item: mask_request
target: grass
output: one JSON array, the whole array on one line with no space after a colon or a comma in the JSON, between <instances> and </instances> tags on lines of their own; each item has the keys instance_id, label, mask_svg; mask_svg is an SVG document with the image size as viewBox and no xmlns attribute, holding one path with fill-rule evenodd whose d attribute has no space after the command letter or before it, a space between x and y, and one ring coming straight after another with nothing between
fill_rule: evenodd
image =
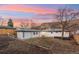
<instances>
[{"instance_id":1,"label":"grass","mask_svg":"<svg viewBox=\"0 0 79 59\"><path fill-rule=\"evenodd\" d=\"M19 40L14 40L13 38L7 37L2 37L0 43L1 41L0 46L1 44L0 50L0 54L42 54L40 53L45 54L51 53L51 51L47 49L40 47L36 45L30 44L27 42ZM7 40L3 38L11 39L13 40ZM9 45L6 44L7 42L8 44ZM2 40L3 39L5 40Z\"/></svg>"},{"instance_id":2,"label":"grass","mask_svg":"<svg viewBox=\"0 0 79 59\"><path fill-rule=\"evenodd\" d=\"M14 40L13 38L9 37L0 37L0 53L5 54L3 53L10 54L44 54L55 53L59 54L57 53L79 53L79 45L76 45L75 41L73 40L63 40L54 38L46 37L39 37L41 38L37 37L39 38L34 38L21 41L22 40L16 40L18 39Z\"/></svg>"},{"instance_id":3,"label":"grass","mask_svg":"<svg viewBox=\"0 0 79 59\"><path fill-rule=\"evenodd\" d=\"M79 53L78 48L79 50L79 46L77 45L76 45L75 41L71 39L72 40L63 40L54 38L46 37L43 37L39 38L35 38L26 40L25 42L39 46L43 47L47 49L49 49L53 52L51 53Z\"/></svg>"},{"instance_id":4,"label":"grass","mask_svg":"<svg viewBox=\"0 0 79 59\"><path fill-rule=\"evenodd\" d=\"M53 41L52 43L52 39L51 41L50 38L47 38L44 37L40 38L35 38L26 40L27 43L36 45L41 46L48 48L52 45Z\"/></svg>"},{"instance_id":5,"label":"grass","mask_svg":"<svg viewBox=\"0 0 79 59\"><path fill-rule=\"evenodd\" d=\"M65 44L64 40L54 38L50 37L43 37L39 38L40 37L36 38L26 40L26 42L32 44L44 47L48 48L52 48L50 47L54 44L58 45L57 44L64 46L66 46L71 45L66 43Z\"/></svg>"}]
</instances>

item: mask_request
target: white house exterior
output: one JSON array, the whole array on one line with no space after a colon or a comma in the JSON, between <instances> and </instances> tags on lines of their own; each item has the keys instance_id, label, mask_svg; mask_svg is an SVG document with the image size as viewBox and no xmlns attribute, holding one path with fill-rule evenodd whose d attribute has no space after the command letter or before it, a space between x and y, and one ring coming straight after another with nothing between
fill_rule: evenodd
<instances>
[{"instance_id":1,"label":"white house exterior","mask_svg":"<svg viewBox=\"0 0 79 59\"><path fill-rule=\"evenodd\" d=\"M44 36L49 37L61 37L62 36L62 32L61 29L56 29L44 30L39 30L27 29L19 29L21 30L17 30L17 38L20 39L27 39L36 37L40 37ZM67 31L64 32L64 37L67 38L70 36L69 32Z\"/></svg>"},{"instance_id":2,"label":"white house exterior","mask_svg":"<svg viewBox=\"0 0 79 59\"><path fill-rule=\"evenodd\" d=\"M18 30L17 31L17 38L20 39L27 39L36 37L40 37L39 36L40 31L38 30L26 29L20 29Z\"/></svg>"}]
</instances>

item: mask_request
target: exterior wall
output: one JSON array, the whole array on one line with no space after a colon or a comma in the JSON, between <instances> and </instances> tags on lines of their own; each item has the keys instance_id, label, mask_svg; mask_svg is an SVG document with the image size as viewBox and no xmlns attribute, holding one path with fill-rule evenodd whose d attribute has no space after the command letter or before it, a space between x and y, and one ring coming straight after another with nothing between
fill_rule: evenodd
<instances>
[{"instance_id":1,"label":"exterior wall","mask_svg":"<svg viewBox=\"0 0 79 59\"><path fill-rule=\"evenodd\" d=\"M23 36L23 32L17 32L17 38L20 39L24 39Z\"/></svg>"},{"instance_id":2,"label":"exterior wall","mask_svg":"<svg viewBox=\"0 0 79 59\"><path fill-rule=\"evenodd\" d=\"M40 37L44 36L45 37L51 37L52 36L51 32L40 32L39 36L40 34Z\"/></svg>"},{"instance_id":3,"label":"exterior wall","mask_svg":"<svg viewBox=\"0 0 79 59\"><path fill-rule=\"evenodd\" d=\"M36 37L40 37L44 36L49 37L61 37L62 36L62 32L17 32L17 38L20 39L27 39ZM69 37L69 32L64 32L64 37Z\"/></svg>"},{"instance_id":4,"label":"exterior wall","mask_svg":"<svg viewBox=\"0 0 79 59\"><path fill-rule=\"evenodd\" d=\"M29 32L17 32L17 38L20 39L27 39L31 38L31 33Z\"/></svg>"},{"instance_id":5,"label":"exterior wall","mask_svg":"<svg viewBox=\"0 0 79 59\"><path fill-rule=\"evenodd\" d=\"M51 35L51 36L56 37L61 37L62 36L62 32L53 32ZM64 37L69 37L69 32L64 32Z\"/></svg>"},{"instance_id":6,"label":"exterior wall","mask_svg":"<svg viewBox=\"0 0 79 59\"><path fill-rule=\"evenodd\" d=\"M32 32L24 32L24 39L28 39L33 37L32 34Z\"/></svg>"},{"instance_id":7,"label":"exterior wall","mask_svg":"<svg viewBox=\"0 0 79 59\"><path fill-rule=\"evenodd\" d=\"M41 35L48 37L61 37L62 36L62 32L41 32L40 35L43 36ZM69 32L64 32L64 37L69 37Z\"/></svg>"},{"instance_id":8,"label":"exterior wall","mask_svg":"<svg viewBox=\"0 0 79 59\"><path fill-rule=\"evenodd\" d=\"M37 37L39 37L39 33L37 34L33 34L37 32L17 32L17 38L20 39L27 39Z\"/></svg>"}]
</instances>

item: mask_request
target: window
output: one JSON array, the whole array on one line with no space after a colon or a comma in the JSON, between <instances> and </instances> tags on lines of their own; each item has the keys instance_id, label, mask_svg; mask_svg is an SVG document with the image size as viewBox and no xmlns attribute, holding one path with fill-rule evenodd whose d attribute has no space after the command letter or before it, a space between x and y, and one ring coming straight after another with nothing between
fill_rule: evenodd
<instances>
[{"instance_id":1,"label":"window","mask_svg":"<svg viewBox=\"0 0 79 59\"><path fill-rule=\"evenodd\" d=\"M55 32L58 33L58 31Z\"/></svg>"},{"instance_id":2,"label":"window","mask_svg":"<svg viewBox=\"0 0 79 59\"><path fill-rule=\"evenodd\" d=\"M38 34L38 32L33 32L34 35Z\"/></svg>"},{"instance_id":3,"label":"window","mask_svg":"<svg viewBox=\"0 0 79 59\"><path fill-rule=\"evenodd\" d=\"M35 32L33 32L33 35L35 35Z\"/></svg>"},{"instance_id":4,"label":"window","mask_svg":"<svg viewBox=\"0 0 79 59\"><path fill-rule=\"evenodd\" d=\"M38 34L38 32L35 33Z\"/></svg>"},{"instance_id":5,"label":"window","mask_svg":"<svg viewBox=\"0 0 79 59\"><path fill-rule=\"evenodd\" d=\"M24 37L24 31L23 33L23 39Z\"/></svg>"},{"instance_id":6,"label":"window","mask_svg":"<svg viewBox=\"0 0 79 59\"><path fill-rule=\"evenodd\" d=\"M53 33L51 30L51 35Z\"/></svg>"}]
</instances>

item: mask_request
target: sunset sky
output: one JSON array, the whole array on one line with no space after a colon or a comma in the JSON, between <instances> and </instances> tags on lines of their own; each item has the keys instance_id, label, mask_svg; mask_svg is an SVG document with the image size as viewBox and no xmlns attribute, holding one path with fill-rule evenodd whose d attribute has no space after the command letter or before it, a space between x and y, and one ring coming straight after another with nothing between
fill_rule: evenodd
<instances>
[{"instance_id":1,"label":"sunset sky","mask_svg":"<svg viewBox=\"0 0 79 59\"><path fill-rule=\"evenodd\" d=\"M36 21L40 22L43 22L54 21L52 15L53 13L54 15L57 11L57 9L62 8L68 8L79 9L79 5L75 4L70 4L72 5L68 4L1 4L0 7L0 19L5 19L6 20L10 18L14 20L16 23L17 21L20 22L24 19L24 21L27 21L27 19L31 20L30 19L35 21L38 22Z\"/></svg>"}]
</instances>

